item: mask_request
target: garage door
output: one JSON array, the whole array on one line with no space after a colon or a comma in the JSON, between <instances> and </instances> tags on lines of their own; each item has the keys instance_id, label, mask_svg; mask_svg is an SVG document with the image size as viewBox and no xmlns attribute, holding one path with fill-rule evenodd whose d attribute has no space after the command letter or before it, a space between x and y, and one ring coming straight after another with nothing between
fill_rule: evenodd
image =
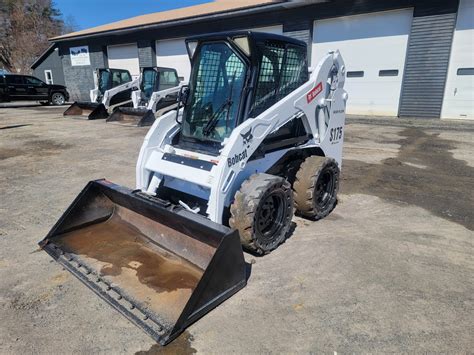
<instances>
[{"instance_id":1,"label":"garage door","mask_svg":"<svg viewBox=\"0 0 474 355\"><path fill-rule=\"evenodd\" d=\"M138 54L137 44L128 44L126 45L120 45L108 46L108 58L109 68L124 69L129 71L133 77L138 77L140 74Z\"/></svg>"},{"instance_id":2,"label":"garage door","mask_svg":"<svg viewBox=\"0 0 474 355\"><path fill-rule=\"evenodd\" d=\"M313 35L312 58L312 66L315 66L328 51L339 49L346 63L347 71L346 89L349 95L347 113L367 115L397 116L408 40L413 14L413 9L383 12L315 21Z\"/></svg>"},{"instance_id":3,"label":"garage door","mask_svg":"<svg viewBox=\"0 0 474 355\"><path fill-rule=\"evenodd\" d=\"M454 35L450 61L442 111L442 118L474 119L474 0L460 0L458 16Z\"/></svg>"},{"instance_id":4,"label":"garage door","mask_svg":"<svg viewBox=\"0 0 474 355\"><path fill-rule=\"evenodd\" d=\"M177 71L179 76L184 78L185 81L189 81L190 71L190 63L185 44L184 38L179 38L181 39L163 40L157 41L156 43L157 65L161 67L168 67L175 68Z\"/></svg>"},{"instance_id":5,"label":"garage door","mask_svg":"<svg viewBox=\"0 0 474 355\"><path fill-rule=\"evenodd\" d=\"M272 26L264 27L252 28L248 30L259 32L263 32L275 34L282 34L283 32L283 26L281 25L277 25L279 26Z\"/></svg>"}]
</instances>

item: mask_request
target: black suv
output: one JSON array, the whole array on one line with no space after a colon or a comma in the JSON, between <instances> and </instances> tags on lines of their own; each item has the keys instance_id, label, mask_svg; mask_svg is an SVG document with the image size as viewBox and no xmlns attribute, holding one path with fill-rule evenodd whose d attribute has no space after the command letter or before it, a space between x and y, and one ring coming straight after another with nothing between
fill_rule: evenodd
<instances>
[{"instance_id":1,"label":"black suv","mask_svg":"<svg viewBox=\"0 0 474 355\"><path fill-rule=\"evenodd\" d=\"M62 105L69 100L69 95L65 86L59 85L50 85L37 78L32 76L12 74L0 74L0 102L17 101L38 101L44 104Z\"/></svg>"}]
</instances>

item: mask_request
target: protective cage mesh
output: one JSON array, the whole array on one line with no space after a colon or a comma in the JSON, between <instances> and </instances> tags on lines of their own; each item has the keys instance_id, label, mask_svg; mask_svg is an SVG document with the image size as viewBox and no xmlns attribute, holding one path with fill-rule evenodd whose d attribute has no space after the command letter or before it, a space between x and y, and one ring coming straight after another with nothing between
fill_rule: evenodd
<instances>
[{"instance_id":1,"label":"protective cage mesh","mask_svg":"<svg viewBox=\"0 0 474 355\"><path fill-rule=\"evenodd\" d=\"M308 75L306 57L306 48L294 46L270 41L266 41L261 47L262 56L255 97L250 116L254 117L258 115L287 95L296 89L308 80Z\"/></svg>"}]
</instances>

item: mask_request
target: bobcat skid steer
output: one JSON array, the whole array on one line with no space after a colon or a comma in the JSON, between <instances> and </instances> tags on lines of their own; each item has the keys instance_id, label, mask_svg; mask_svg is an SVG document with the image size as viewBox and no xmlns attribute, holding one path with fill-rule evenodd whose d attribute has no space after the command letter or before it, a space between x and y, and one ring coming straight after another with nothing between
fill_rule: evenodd
<instances>
[{"instance_id":1,"label":"bobcat skid steer","mask_svg":"<svg viewBox=\"0 0 474 355\"><path fill-rule=\"evenodd\" d=\"M108 110L110 108L125 105L131 103L131 97L133 90L137 90L139 86L139 79L133 79L128 70L119 69L98 69L94 71L94 78L95 88L90 91L90 102L75 102L62 114L65 116L81 116L86 117L91 120L96 119L103 119L109 117Z\"/></svg>"},{"instance_id":2,"label":"bobcat skid steer","mask_svg":"<svg viewBox=\"0 0 474 355\"><path fill-rule=\"evenodd\" d=\"M339 182L347 95L344 90L345 66L338 51L327 53L312 72L308 72L305 43L283 36L245 31L215 34L191 38L186 41L192 66L190 85L180 91L178 108L158 118L148 132L141 149L136 168L137 187L133 191L104 180L91 181L40 244L44 250L106 301L162 344L168 343L193 322L246 285L246 269L241 244L252 253L267 254L285 240L289 231L294 208L302 216L315 220L326 216L335 205Z\"/></svg>"},{"instance_id":3,"label":"bobcat skid steer","mask_svg":"<svg viewBox=\"0 0 474 355\"><path fill-rule=\"evenodd\" d=\"M140 90L132 91L132 97L133 107L117 107L105 122L115 122L126 125L141 126L148 126L153 124L155 120L155 116L159 116L173 109L177 106L177 98L180 88L180 82L176 70L170 68L148 67L142 69L140 80Z\"/></svg>"}]
</instances>

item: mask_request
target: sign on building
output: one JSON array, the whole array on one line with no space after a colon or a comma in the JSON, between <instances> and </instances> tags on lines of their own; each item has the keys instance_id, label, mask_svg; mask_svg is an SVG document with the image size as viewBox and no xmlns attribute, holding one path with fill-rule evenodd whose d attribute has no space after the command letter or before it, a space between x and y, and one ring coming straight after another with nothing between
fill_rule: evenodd
<instances>
[{"instance_id":1,"label":"sign on building","mask_svg":"<svg viewBox=\"0 0 474 355\"><path fill-rule=\"evenodd\" d=\"M70 50L71 62L71 66L83 66L90 65L89 49L88 46L81 46L79 47L71 47Z\"/></svg>"}]
</instances>

